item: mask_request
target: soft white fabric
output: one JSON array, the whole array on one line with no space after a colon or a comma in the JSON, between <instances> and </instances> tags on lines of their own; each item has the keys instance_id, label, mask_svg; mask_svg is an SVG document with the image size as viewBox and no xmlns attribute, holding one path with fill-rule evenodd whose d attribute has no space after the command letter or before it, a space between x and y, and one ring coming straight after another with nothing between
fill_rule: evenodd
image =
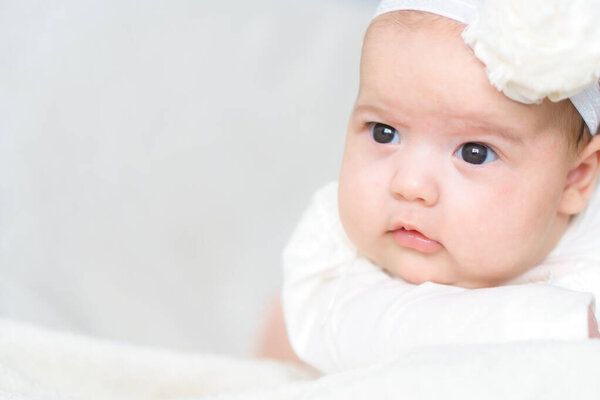
<instances>
[{"instance_id":1,"label":"soft white fabric","mask_svg":"<svg viewBox=\"0 0 600 400\"><path fill-rule=\"evenodd\" d=\"M600 28L597 23L600 13L600 4L595 0L555 1L541 0L532 1L512 0L381 0L373 18L385 13L398 10L416 10L437 14L468 25L463 34L466 43L473 48L475 54L486 66L486 71L491 83L511 99L525 103L538 103L547 97L555 102L568 97L579 112L593 135L597 132L600 122L600 48L597 44L600 39Z\"/></svg>"},{"instance_id":2,"label":"soft white fabric","mask_svg":"<svg viewBox=\"0 0 600 400\"><path fill-rule=\"evenodd\" d=\"M571 102L579 112L590 129L592 135L598 133L598 128L600 125L600 80L598 83L587 88L582 92L570 97Z\"/></svg>"},{"instance_id":3,"label":"soft white fabric","mask_svg":"<svg viewBox=\"0 0 600 400\"><path fill-rule=\"evenodd\" d=\"M282 363L198 354L187 354L110 342L66 333L59 333L0 319L0 400L149 400L169 399L270 400L303 400L334 399L353 400L399 398L415 400L462 399L492 399L597 400L600 394L599 366L597 361L600 357L600 341L570 342L524 342L500 345L433 346L403 353L388 363L380 363L372 367L330 375L317 379L312 371Z\"/></svg>"},{"instance_id":4,"label":"soft white fabric","mask_svg":"<svg viewBox=\"0 0 600 400\"><path fill-rule=\"evenodd\" d=\"M184 397L216 395L259 387L264 389L286 383L312 378L316 375L307 369L281 363L203 354L180 353L172 351L130 345L66 333L61 333L0 318L0 399L89 400L99 399L114 400L133 400L172 399Z\"/></svg>"},{"instance_id":5,"label":"soft white fabric","mask_svg":"<svg viewBox=\"0 0 600 400\"><path fill-rule=\"evenodd\" d=\"M600 250L596 244L600 233L600 209L598 192L594 195L589 208L573 222L559 244L543 264L505 286L473 290L431 283L413 285L388 275L368 260L357 256L355 248L347 238L340 223L337 208L337 185L333 182L317 192L284 253L284 275L283 306L291 343L299 357L320 370L328 373L372 364L416 346L433 344L505 342L534 339L572 340L586 338L588 334L587 308L594 302L594 295L600 295Z\"/></svg>"},{"instance_id":6,"label":"soft white fabric","mask_svg":"<svg viewBox=\"0 0 600 400\"><path fill-rule=\"evenodd\" d=\"M282 399L321 400L407 399L414 400L507 400L533 399L556 400L572 399L583 400L597 400L600 396L600 385L598 360L600 356L600 343L590 341L573 343L539 342L487 345L436 346L423 348L405 353L389 363L381 363L371 368L361 369L330 375L314 382L301 383L270 390L217 397L221 400L278 400Z\"/></svg>"}]
</instances>

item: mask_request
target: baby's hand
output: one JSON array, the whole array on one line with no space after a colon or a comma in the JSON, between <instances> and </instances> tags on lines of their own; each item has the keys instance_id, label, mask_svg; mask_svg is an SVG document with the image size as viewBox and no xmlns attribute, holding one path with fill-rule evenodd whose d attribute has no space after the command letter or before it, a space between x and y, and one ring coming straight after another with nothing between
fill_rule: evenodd
<instances>
[{"instance_id":1,"label":"baby's hand","mask_svg":"<svg viewBox=\"0 0 600 400\"><path fill-rule=\"evenodd\" d=\"M600 338L600 334L598 328L597 320L596 320L592 304L591 303L588 309L588 322L589 334L589 338Z\"/></svg>"}]
</instances>

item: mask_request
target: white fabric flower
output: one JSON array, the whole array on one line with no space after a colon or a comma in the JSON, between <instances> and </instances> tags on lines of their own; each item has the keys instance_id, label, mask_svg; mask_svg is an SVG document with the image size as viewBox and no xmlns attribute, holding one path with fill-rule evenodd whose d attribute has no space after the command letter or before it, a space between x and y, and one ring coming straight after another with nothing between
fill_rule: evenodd
<instances>
[{"instance_id":1,"label":"white fabric flower","mask_svg":"<svg viewBox=\"0 0 600 400\"><path fill-rule=\"evenodd\" d=\"M509 97L522 103L540 103L546 96L554 101L565 99L581 91L600 79L600 0L488 0L483 2L477 14L462 34L465 42L471 46L479 59L484 62L490 82Z\"/></svg>"}]
</instances>

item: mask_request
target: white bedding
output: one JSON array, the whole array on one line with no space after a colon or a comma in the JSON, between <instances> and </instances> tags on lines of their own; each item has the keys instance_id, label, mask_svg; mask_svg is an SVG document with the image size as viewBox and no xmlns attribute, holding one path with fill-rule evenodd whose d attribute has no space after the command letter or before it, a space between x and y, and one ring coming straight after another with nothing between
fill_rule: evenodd
<instances>
[{"instance_id":1,"label":"white bedding","mask_svg":"<svg viewBox=\"0 0 600 400\"><path fill-rule=\"evenodd\" d=\"M247 399L397 399L596 399L600 398L600 341L560 342L525 342L509 344L467 345L428 347L404 353L395 360L368 368L330 375L318 378L309 370L282 363L202 354L187 354L158 349L139 347L48 330L7 320L0 320L0 399L53 399L57 400L76 399L219 399L224 400Z\"/></svg>"}]
</instances>

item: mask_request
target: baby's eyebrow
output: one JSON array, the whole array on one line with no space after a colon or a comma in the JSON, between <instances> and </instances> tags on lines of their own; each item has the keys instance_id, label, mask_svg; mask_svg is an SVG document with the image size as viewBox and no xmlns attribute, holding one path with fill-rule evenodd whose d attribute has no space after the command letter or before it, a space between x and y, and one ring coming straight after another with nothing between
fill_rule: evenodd
<instances>
[{"instance_id":1,"label":"baby's eyebrow","mask_svg":"<svg viewBox=\"0 0 600 400\"><path fill-rule=\"evenodd\" d=\"M366 103L361 104L357 104L354 109L353 114L356 115L366 114L371 117L385 118L385 121L376 121L379 122L384 122L396 126L400 126L404 127L409 125L409 119L401 114L392 112L386 107L380 107L372 104Z\"/></svg>"},{"instance_id":2,"label":"baby's eyebrow","mask_svg":"<svg viewBox=\"0 0 600 400\"><path fill-rule=\"evenodd\" d=\"M483 131L487 134L501 137L508 141L518 144L523 144L523 137L515 128L501 124L496 124L485 119L473 118L466 116L461 117L452 118L454 123L464 129ZM377 118L386 117L384 121L377 122L383 122L397 126L409 126L409 119L397 113L391 113L384 107L379 107L375 105L367 103L357 104L354 110L355 115L367 114Z\"/></svg>"},{"instance_id":3,"label":"baby's eyebrow","mask_svg":"<svg viewBox=\"0 0 600 400\"><path fill-rule=\"evenodd\" d=\"M523 144L523 139L522 134L517 133L513 128L503 125L499 125L492 123L488 121L483 121L467 119L461 119L461 122L467 125L472 129L476 129L484 131L488 134L499 136L507 140L516 144Z\"/></svg>"},{"instance_id":4,"label":"baby's eyebrow","mask_svg":"<svg viewBox=\"0 0 600 400\"><path fill-rule=\"evenodd\" d=\"M372 113L377 114L381 113L383 110L378 107L374 106L370 104L357 104L354 109L354 114L362 114L366 113L368 114Z\"/></svg>"}]
</instances>

